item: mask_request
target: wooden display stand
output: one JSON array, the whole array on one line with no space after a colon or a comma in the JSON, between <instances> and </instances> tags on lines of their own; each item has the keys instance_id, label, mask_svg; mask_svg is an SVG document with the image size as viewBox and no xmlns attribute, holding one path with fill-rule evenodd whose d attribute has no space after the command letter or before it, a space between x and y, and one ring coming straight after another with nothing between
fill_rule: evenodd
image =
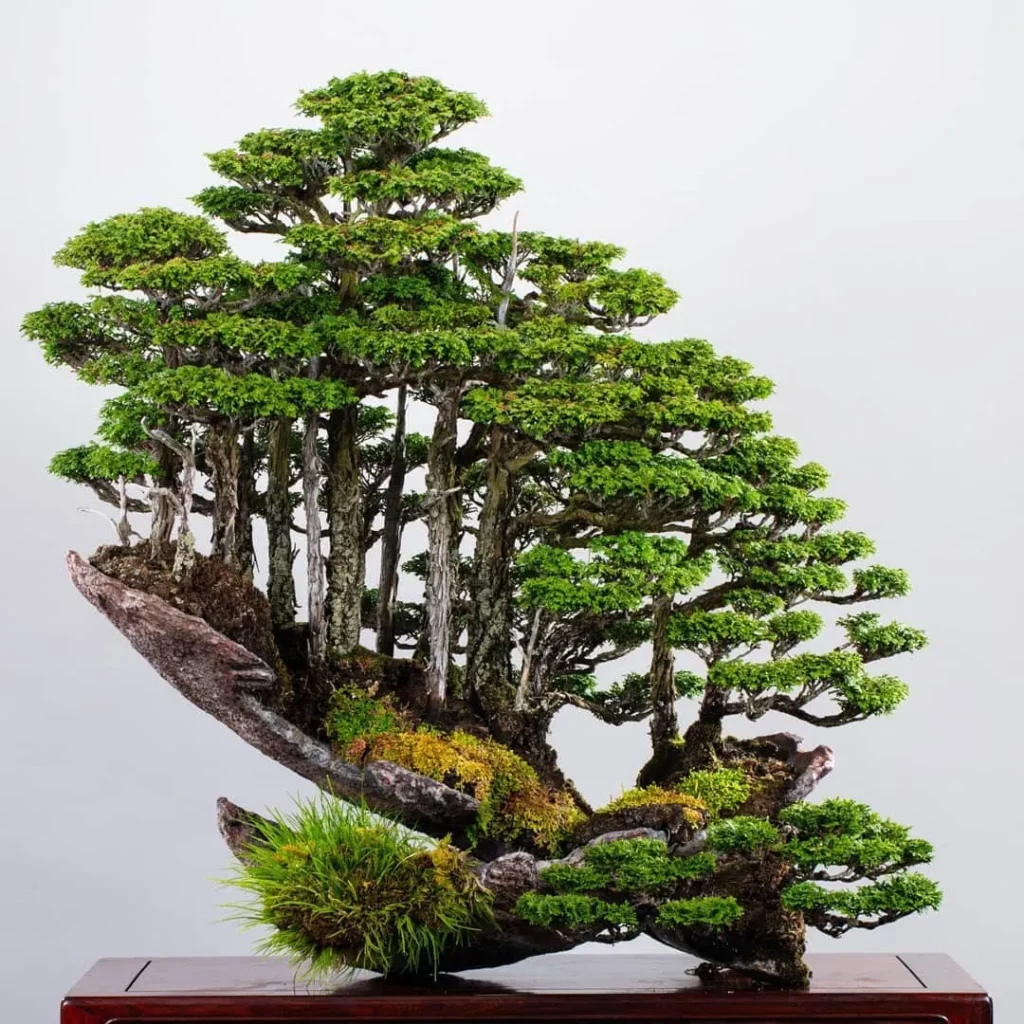
<instances>
[{"instance_id":1,"label":"wooden display stand","mask_svg":"<svg viewBox=\"0 0 1024 1024\"><path fill-rule=\"evenodd\" d=\"M280 1024L285 1022L400 1021L670 1021L691 1024L778 1024L791 1020L822 1024L992 1024L991 999L949 957L938 954L835 954L808 956L813 978L809 991L780 991L706 986L689 972L696 963L683 955L560 955L534 958L512 966L440 978L435 985L381 979L363 972L328 986L310 986L297 979L286 960L271 957L102 959L73 987L62 1004L60 1024L110 1024L124 1021L203 1022L244 1021Z\"/></svg>"}]
</instances>

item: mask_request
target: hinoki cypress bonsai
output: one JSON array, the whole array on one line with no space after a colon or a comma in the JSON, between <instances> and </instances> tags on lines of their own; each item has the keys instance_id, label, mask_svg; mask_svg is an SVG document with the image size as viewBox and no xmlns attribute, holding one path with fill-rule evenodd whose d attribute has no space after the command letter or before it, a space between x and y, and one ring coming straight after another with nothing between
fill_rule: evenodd
<instances>
[{"instance_id":1,"label":"hinoki cypress bonsai","mask_svg":"<svg viewBox=\"0 0 1024 1024\"><path fill-rule=\"evenodd\" d=\"M500 964L594 940L614 942L642 935L778 984L803 985L805 925L833 934L887 923L940 902L935 883L909 869L930 859L930 845L850 799L806 800L834 762L828 746L805 751L789 732L738 741L724 731L729 719L777 712L816 726L841 726L893 711L906 695L903 682L868 665L923 646L922 632L853 607L907 593L905 572L869 563L872 541L838 525L845 511L819 465L800 462L795 442L771 433L768 380L699 340L637 341L628 332L670 309L678 297L655 272L621 268L618 246L477 224L521 185L478 153L438 145L459 127L486 115L482 102L430 79L390 72L354 75L299 97L313 127L256 131L209 159L221 181L194 197L202 216L153 207L88 225L57 253L57 263L80 270L89 298L51 304L25 318L24 333L86 382L121 388L103 403L96 441L56 454L50 468L113 507L118 544L67 559L75 585L186 698L326 793L289 815L266 818L220 799L218 817L255 919L276 929L268 943L326 970L344 965L426 973ZM652 751L633 788L596 811L562 773L547 738L554 715L571 706L610 724L649 721ZM218 223L233 231L279 239L281 259L255 263L236 256ZM298 622L294 563L299 552L309 612ZM198 550L192 524L210 520L210 553ZM696 711L680 724L680 698Z\"/></svg>"}]
</instances>

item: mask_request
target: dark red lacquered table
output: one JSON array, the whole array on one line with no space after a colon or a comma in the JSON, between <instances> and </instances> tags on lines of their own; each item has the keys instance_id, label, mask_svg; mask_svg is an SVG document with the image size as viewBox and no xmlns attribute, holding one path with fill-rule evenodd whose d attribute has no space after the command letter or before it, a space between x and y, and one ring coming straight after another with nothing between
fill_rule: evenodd
<instances>
[{"instance_id":1,"label":"dark red lacquered table","mask_svg":"<svg viewBox=\"0 0 1024 1024\"><path fill-rule=\"evenodd\" d=\"M695 962L681 955L563 955L534 958L512 966L442 978L434 985L402 983L362 973L328 986L306 986L283 959L268 957L102 959L71 989L61 1007L61 1024L106 1024L123 1021L193 1022L197 1021L332 1022L366 1019L385 1021L669 1021L693 1024L777 1024L786 1020L822 1024L989 1024L992 1020L991 1001L983 989L945 954L846 954L808 956L814 979L809 990L794 992L708 986L689 973Z\"/></svg>"}]
</instances>

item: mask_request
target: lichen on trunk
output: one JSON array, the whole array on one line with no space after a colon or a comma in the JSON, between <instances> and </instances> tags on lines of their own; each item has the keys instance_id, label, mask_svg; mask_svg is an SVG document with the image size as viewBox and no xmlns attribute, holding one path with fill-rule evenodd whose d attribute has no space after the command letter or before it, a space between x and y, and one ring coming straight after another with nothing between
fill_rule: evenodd
<instances>
[{"instance_id":1,"label":"lichen on trunk","mask_svg":"<svg viewBox=\"0 0 1024 1024\"><path fill-rule=\"evenodd\" d=\"M319 499L321 484L321 462L317 448L319 425L319 414L315 412L308 415L305 422L302 445L303 497L305 516L307 563L308 639L311 662L322 662L326 652L326 626L324 610L324 562L322 550L322 527L320 515Z\"/></svg>"},{"instance_id":2,"label":"lichen on trunk","mask_svg":"<svg viewBox=\"0 0 1024 1024\"><path fill-rule=\"evenodd\" d=\"M362 539L362 518L357 440L358 418L358 405L354 404L330 411L328 419L326 480L327 518L330 541L327 571L327 651L333 657L347 655L359 645L361 624L361 606L365 567Z\"/></svg>"},{"instance_id":3,"label":"lichen on trunk","mask_svg":"<svg viewBox=\"0 0 1024 1024\"><path fill-rule=\"evenodd\" d=\"M461 390L459 385L448 385L440 389L434 428L427 453L427 474L426 517L428 541L425 599L427 619L426 639L428 652L425 683L429 701L438 711L443 705L446 694L452 647L453 607L457 582L458 542L462 505L457 486L457 465L456 460L458 412Z\"/></svg>"}]
</instances>

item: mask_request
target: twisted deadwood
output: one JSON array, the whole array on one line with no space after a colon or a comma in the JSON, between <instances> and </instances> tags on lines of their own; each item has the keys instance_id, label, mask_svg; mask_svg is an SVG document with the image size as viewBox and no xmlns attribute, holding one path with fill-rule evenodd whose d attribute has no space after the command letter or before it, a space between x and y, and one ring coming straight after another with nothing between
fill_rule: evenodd
<instances>
[{"instance_id":1,"label":"twisted deadwood","mask_svg":"<svg viewBox=\"0 0 1024 1024\"><path fill-rule=\"evenodd\" d=\"M67 563L74 585L181 695L224 724L254 748L339 797L364 801L372 810L387 813L431 836L451 835L458 846L476 817L480 804L470 796L390 762L378 761L361 768L335 758L327 745L311 737L261 701L260 695L274 691L277 676L267 663L199 618L181 611L159 597L131 587L101 572L75 552L68 552ZM601 924L567 930L529 925L513 911L520 895L540 888L540 873L552 864L579 865L588 846L620 839L642 837L666 840L675 855L688 855L702 850L706 835L674 820L664 829L616 826L617 816L595 814L578 833L582 844L558 861L545 861L525 851L509 852L488 861L471 860L473 872L494 897L495 930L477 937L472 944L448 949L443 954L438 969L450 972L509 964L525 958L568 949L600 938ZM769 928L761 913L745 927L747 956L737 956L734 931L728 943L704 929L659 926L652 920L641 930L663 943L709 961L786 984L793 983L794 943L802 952L803 926L798 916L779 912ZM790 771L790 782L777 793L775 810L806 797L833 766L832 750L823 746L801 752L799 737L784 732L750 741L771 746ZM242 860L262 818L222 797L217 800L218 826L231 852Z\"/></svg>"},{"instance_id":2,"label":"twisted deadwood","mask_svg":"<svg viewBox=\"0 0 1024 1024\"><path fill-rule=\"evenodd\" d=\"M74 585L128 640L159 674L189 701L221 722L253 747L307 779L341 797L364 801L373 810L397 815L405 822L431 836L459 835L475 821L480 803L470 796L390 762L377 761L360 768L336 758L327 745L307 735L259 700L257 694L274 689L276 673L261 659L194 616L182 612L160 598L132 588L100 572L75 552L68 552L67 563Z\"/></svg>"}]
</instances>

